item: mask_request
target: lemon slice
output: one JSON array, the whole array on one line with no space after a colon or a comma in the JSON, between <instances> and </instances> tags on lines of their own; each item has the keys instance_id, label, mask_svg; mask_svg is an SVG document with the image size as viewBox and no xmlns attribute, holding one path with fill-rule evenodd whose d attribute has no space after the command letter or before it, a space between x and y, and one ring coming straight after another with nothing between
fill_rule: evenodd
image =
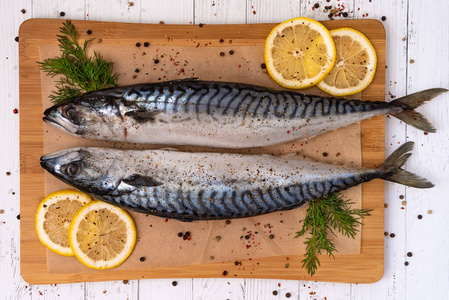
<instances>
[{"instance_id":1,"label":"lemon slice","mask_svg":"<svg viewBox=\"0 0 449 300\"><path fill-rule=\"evenodd\" d=\"M137 231L132 217L124 210L101 201L92 201L77 212L73 218L69 228L69 242L75 256L87 267L97 269L107 269L115 267L121 264L129 257L133 250L136 242Z\"/></svg>"},{"instance_id":2,"label":"lemon slice","mask_svg":"<svg viewBox=\"0 0 449 300\"><path fill-rule=\"evenodd\" d=\"M328 30L320 23L314 20L307 18L301 17L286 21L278 25L271 31L266 40L265 49L265 63L269 74L277 83L286 88L301 89L310 87L315 85L319 82L330 72L333 67L335 62L336 52L333 40Z\"/></svg>"},{"instance_id":3,"label":"lemon slice","mask_svg":"<svg viewBox=\"0 0 449 300\"><path fill-rule=\"evenodd\" d=\"M334 96L342 96L351 95L362 91L372 82L376 70L377 58L375 49L365 35L355 29L349 28L343 28L330 31L335 43L337 51L337 59L334 68L325 79L318 84L318 87L324 91Z\"/></svg>"},{"instance_id":4,"label":"lemon slice","mask_svg":"<svg viewBox=\"0 0 449 300\"><path fill-rule=\"evenodd\" d=\"M44 198L39 205L36 214L36 221L35 225L39 240L47 247L51 250L61 255L68 256L72 256L74 255L70 247L68 237L68 231L71 220L77 211L84 205L92 200L88 195L75 190L63 190L50 194Z\"/></svg>"}]
</instances>

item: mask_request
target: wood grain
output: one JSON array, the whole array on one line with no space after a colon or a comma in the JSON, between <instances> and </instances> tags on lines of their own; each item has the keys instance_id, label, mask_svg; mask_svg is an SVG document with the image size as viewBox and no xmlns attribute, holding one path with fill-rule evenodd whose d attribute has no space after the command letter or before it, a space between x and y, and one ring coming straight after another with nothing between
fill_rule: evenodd
<instances>
[{"instance_id":1,"label":"wood grain","mask_svg":"<svg viewBox=\"0 0 449 300\"><path fill-rule=\"evenodd\" d=\"M42 44L56 44L55 36L61 24L60 20L34 19L21 24L20 32L20 105L21 117L20 121L21 195L21 265L22 275L28 283L54 283L144 278L191 277L221 277L224 269L232 276L250 278L310 279L300 267L301 255L292 255L288 257L272 257L243 262L246 270L240 270L232 263L210 264L169 268L161 268L131 272L113 270L107 273L51 274L47 272L45 249L38 240L34 228L34 215L38 204L44 195L43 169L39 165L39 159L43 152L42 137L40 73L35 62L39 59L38 46ZM142 36L163 42L167 34L175 40L179 40L179 45L191 46L191 42L183 42L186 38L186 33L200 41L224 38L233 38L235 47L249 44L262 46L266 36L275 24L189 26L128 24L76 21L75 25L79 30L81 39L87 38L87 34L82 34L89 29L102 36L103 44L127 44ZM320 271L312 279L316 280L346 282L373 282L379 280L383 273L383 212L384 183L379 179L363 185L363 207L373 209L372 216L366 219L362 234L362 254L336 256L335 261L326 257L322 257ZM380 22L373 20L348 21L322 22L330 29L347 26L356 28L366 34L377 50L379 67L374 81L362 96L364 99L383 100L384 96L385 34ZM364 166L371 167L384 161L384 117L380 116L362 123L362 157ZM289 269L284 268L287 260L291 264Z\"/></svg>"}]
</instances>

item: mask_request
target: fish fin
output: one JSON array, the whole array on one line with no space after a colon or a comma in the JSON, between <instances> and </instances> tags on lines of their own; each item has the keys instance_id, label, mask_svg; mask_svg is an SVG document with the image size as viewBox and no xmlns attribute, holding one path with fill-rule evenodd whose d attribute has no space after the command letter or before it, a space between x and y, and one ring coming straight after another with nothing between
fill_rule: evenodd
<instances>
[{"instance_id":1,"label":"fish fin","mask_svg":"<svg viewBox=\"0 0 449 300\"><path fill-rule=\"evenodd\" d=\"M126 179L122 180L126 184L139 187L139 186L152 187L163 185L164 184L156 180L152 177L138 174L135 174L130 177Z\"/></svg>"},{"instance_id":2,"label":"fish fin","mask_svg":"<svg viewBox=\"0 0 449 300\"><path fill-rule=\"evenodd\" d=\"M422 105L426 102L431 100L441 94L449 90L442 88L434 88L412 94L398 99L393 101L392 103L404 109L397 113L392 114L392 115L410 125L421 130L429 132L436 132L436 130L432 124L421 114L415 111L414 109Z\"/></svg>"},{"instance_id":3,"label":"fish fin","mask_svg":"<svg viewBox=\"0 0 449 300\"><path fill-rule=\"evenodd\" d=\"M161 113L162 112L155 110L157 111L139 110L132 110L134 111L129 111L124 114L126 116L128 116L134 119L138 122L141 123L148 122L154 122L156 118L157 115Z\"/></svg>"},{"instance_id":4,"label":"fish fin","mask_svg":"<svg viewBox=\"0 0 449 300\"><path fill-rule=\"evenodd\" d=\"M435 186L426 179L419 176L410 172L406 171L401 168L406 162L411 155L410 151L413 149L414 142L407 142L400 147L391 154L378 168L383 169L387 172L379 177L385 180L405 185L410 187L421 188L431 188Z\"/></svg>"}]
</instances>

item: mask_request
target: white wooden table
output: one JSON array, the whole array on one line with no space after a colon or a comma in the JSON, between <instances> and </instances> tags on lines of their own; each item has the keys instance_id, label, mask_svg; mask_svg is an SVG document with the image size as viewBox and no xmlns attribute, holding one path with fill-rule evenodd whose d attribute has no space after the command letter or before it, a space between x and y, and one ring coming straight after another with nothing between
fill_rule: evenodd
<instances>
[{"instance_id":1,"label":"white wooden table","mask_svg":"<svg viewBox=\"0 0 449 300\"><path fill-rule=\"evenodd\" d=\"M394 238L387 236L385 243L385 275L379 282L372 284L342 284L300 281L249 279L174 279L106 282L32 286L23 281L20 274L19 239L19 181L20 173L19 150L19 114L14 114L14 109L19 107L18 56L18 44L15 40L21 23L28 18L50 18L129 22L180 24L213 24L280 22L293 17L304 16L327 21L329 12L323 12L324 6L343 7L349 18L367 18L382 19L386 29L387 41L386 100L433 87L449 87L449 0L326 0L145 0L41 0L2 0L0 6L0 28L2 39L0 45L0 130L3 141L0 146L0 237L0 299L286 299L289 292L292 299L449 299L449 217L449 94L444 95L420 109L438 129L438 133L427 135L394 119L387 118L386 149L388 155L401 143L408 140L416 141L415 152L405 167L432 181L437 186L430 190L418 190L388 183L386 187L386 211L385 232L394 233ZM320 8L311 9L317 2ZM277 296L272 295L274 290L278 292Z\"/></svg>"}]
</instances>

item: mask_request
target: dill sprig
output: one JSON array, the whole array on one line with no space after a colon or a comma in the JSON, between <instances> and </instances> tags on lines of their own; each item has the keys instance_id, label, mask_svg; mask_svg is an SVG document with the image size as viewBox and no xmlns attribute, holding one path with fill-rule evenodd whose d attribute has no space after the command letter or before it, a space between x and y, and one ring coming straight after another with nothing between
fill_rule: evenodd
<instances>
[{"instance_id":1,"label":"dill sprig","mask_svg":"<svg viewBox=\"0 0 449 300\"><path fill-rule=\"evenodd\" d=\"M332 240L329 236L330 234L335 236L335 230L347 237L354 238L359 230L358 227L362 224L361 220L368 215L371 210L363 209L352 209L350 206L354 203L349 200L344 200L340 194L330 194L330 195L317 199L311 201L300 231L296 233L296 238L300 237L307 233L311 234L304 242L306 245L306 250L305 257L302 261L302 267L307 269L309 275L313 276L320 264L317 254L326 254L330 257L334 257L334 252L338 252Z\"/></svg>"},{"instance_id":2,"label":"dill sprig","mask_svg":"<svg viewBox=\"0 0 449 300\"><path fill-rule=\"evenodd\" d=\"M60 29L61 35L56 35L61 53L59 57L45 59L43 62L38 62L42 71L53 77L59 75L60 79L56 81L56 90L53 90L49 96L52 102L57 103L67 98L76 96L86 92L93 91L109 87L113 87L117 86L118 78L118 74L113 72L113 63L107 61L100 55L94 51L93 55L89 57L86 52L87 45L95 39L85 40L82 48L78 43L77 38L76 29L70 20L67 20Z\"/></svg>"}]
</instances>

